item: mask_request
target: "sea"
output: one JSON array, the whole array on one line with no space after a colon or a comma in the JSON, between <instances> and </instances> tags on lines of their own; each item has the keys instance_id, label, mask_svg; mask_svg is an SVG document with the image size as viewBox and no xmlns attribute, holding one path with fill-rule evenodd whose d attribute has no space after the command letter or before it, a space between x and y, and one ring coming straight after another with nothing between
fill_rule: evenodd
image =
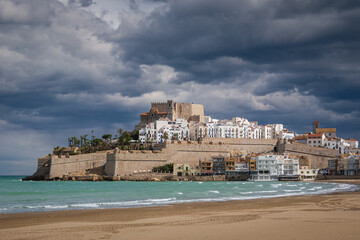
<instances>
[{"instance_id":1,"label":"sea","mask_svg":"<svg viewBox=\"0 0 360 240\"><path fill-rule=\"evenodd\" d=\"M138 182L116 181L87 182L83 181L22 181L23 176L0 176L0 213L41 212L59 210L84 209L127 208L156 206L180 203L221 201L240 200L305 195L327 194L342 191L355 191L359 190L359 185L336 183L302 182L281 182L277 181L265 182L255 182L251 181L243 182L171 182Z\"/></svg>"}]
</instances>

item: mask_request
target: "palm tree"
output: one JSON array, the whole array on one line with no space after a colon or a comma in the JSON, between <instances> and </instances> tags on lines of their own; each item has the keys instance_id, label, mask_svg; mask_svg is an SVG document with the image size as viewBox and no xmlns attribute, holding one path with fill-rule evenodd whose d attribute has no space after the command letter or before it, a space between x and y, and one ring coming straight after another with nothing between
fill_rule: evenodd
<instances>
[{"instance_id":1,"label":"palm tree","mask_svg":"<svg viewBox=\"0 0 360 240\"><path fill-rule=\"evenodd\" d=\"M94 130L90 131L92 132L92 140L96 139L95 138L94 134Z\"/></svg>"},{"instance_id":2,"label":"palm tree","mask_svg":"<svg viewBox=\"0 0 360 240\"><path fill-rule=\"evenodd\" d=\"M79 137L81 138L81 143L80 141L81 147L83 146L84 136Z\"/></svg>"},{"instance_id":3,"label":"palm tree","mask_svg":"<svg viewBox=\"0 0 360 240\"><path fill-rule=\"evenodd\" d=\"M89 135L85 134L84 137L84 144L86 148L87 146L87 139L88 141L87 136Z\"/></svg>"},{"instance_id":4,"label":"palm tree","mask_svg":"<svg viewBox=\"0 0 360 240\"><path fill-rule=\"evenodd\" d=\"M121 136L123 132L123 130L124 129L120 128L116 131L120 134L118 135Z\"/></svg>"}]
</instances>

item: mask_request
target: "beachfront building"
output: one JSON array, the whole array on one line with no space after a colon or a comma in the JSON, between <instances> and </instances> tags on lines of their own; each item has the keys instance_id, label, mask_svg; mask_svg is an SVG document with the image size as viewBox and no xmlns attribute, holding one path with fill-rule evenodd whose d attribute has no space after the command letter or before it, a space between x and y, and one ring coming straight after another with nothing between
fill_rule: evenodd
<instances>
[{"instance_id":1,"label":"beachfront building","mask_svg":"<svg viewBox=\"0 0 360 240\"><path fill-rule=\"evenodd\" d=\"M252 172L252 180L259 181L266 181L277 180L281 177L288 178L298 178L299 174L299 159L294 157L290 157L287 153L282 155L260 155L256 157L256 170Z\"/></svg>"},{"instance_id":2,"label":"beachfront building","mask_svg":"<svg viewBox=\"0 0 360 240\"><path fill-rule=\"evenodd\" d=\"M198 176L202 173L201 172L200 166L196 165L184 164L174 164L173 169L173 175L178 176Z\"/></svg>"},{"instance_id":3,"label":"beachfront building","mask_svg":"<svg viewBox=\"0 0 360 240\"><path fill-rule=\"evenodd\" d=\"M328 163L329 175L358 175L359 168L358 166L359 162L358 158L356 155L342 154L333 159L329 160Z\"/></svg>"},{"instance_id":4,"label":"beachfront building","mask_svg":"<svg viewBox=\"0 0 360 240\"><path fill-rule=\"evenodd\" d=\"M256 170L252 172L252 180L257 181L265 181L278 180L278 176L277 159L277 155L261 155L256 158Z\"/></svg>"},{"instance_id":5,"label":"beachfront building","mask_svg":"<svg viewBox=\"0 0 360 240\"><path fill-rule=\"evenodd\" d=\"M331 160L328 160L328 169L329 175L349 175L351 176L356 175L360 175L359 168L359 163L360 155L356 154L342 154Z\"/></svg>"},{"instance_id":6,"label":"beachfront building","mask_svg":"<svg viewBox=\"0 0 360 240\"><path fill-rule=\"evenodd\" d=\"M315 180L318 174L319 169L310 169L306 166L302 166L301 168L300 166L299 172L300 176L300 180L306 181L311 180Z\"/></svg>"},{"instance_id":7,"label":"beachfront building","mask_svg":"<svg viewBox=\"0 0 360 240\"><path fill-rule=\"evenodd\" d=\"M207 175L213 175L213 161L209 160L200 160L199 167L200 165L200 171L202 176Z\"/></svg>"}]
</instances>

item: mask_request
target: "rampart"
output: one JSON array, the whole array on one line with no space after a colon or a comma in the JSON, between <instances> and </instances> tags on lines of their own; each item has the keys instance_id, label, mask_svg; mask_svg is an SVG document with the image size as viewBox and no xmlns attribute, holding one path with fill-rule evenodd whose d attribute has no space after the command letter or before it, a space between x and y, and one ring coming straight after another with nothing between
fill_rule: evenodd
<instances>
[{"instance_id":1,"label":"rampart","mask_svg":"<svg viewBox=\"0 0 360 240\"><path fill-rule=\"evenodd\" d=\"M63 156L60 157L55 155L51 156L50 163L49 178L51 179L65 175L71 174L73 172L80 171L86 169L90 169L99 167L105 164L106 162L107 150L102 152L91 153L87 154L73 155L67 157Z\"/></svg>"},{"instance_id":2,"label":"rampart","mask_svg":"<svg viewBox=\"0 0 360 240\"><path fill-rule=\"evenodd\" d=\"M156 144L153 151L145 150L122 151L118 149L88 154L84 154L60 157L55 155L43 157L38 159L38 167L37 172L33 175L33 179L54 179L69 175L73 175L80 171L102 167L108 177L119 177L129 176L138 173L150 172L155 167L164 165L168 163L187 163L193 165L197 165L199 161L209 159L213 156L220 155L228 156L232 154L261 153L275 150L281 153L287 153L292 155L308 157L311 161L313 168L326 168L328 160L335 157L338 154L336 150L308 146L297 142L289 143L280 142L276 139L242 139L220 138L206 138L199 142L195 141L167 141L166 143Z\"/></svg>"},{"instance_id":3,"label":"rampart","mask_svg":"<svg viewBox=\"0 0 360 240\"><path fill-rule=\"evenodd\" d=\"M157 150L152 152L144 151L131 151L133 152L115 150L114 153L107 155L107 161L105 169L108 176L125 176L140 171L150 171L154 167L164 165L168 163L181 163L198 164L200 159L209 159L215 155L228 155L231 153L241 154L240 153L254 152L258 153L272 151L278 141L274 139L265 140L263 139L212 139L216 141L212 141L205 140L202 142L189 142L181 141L167 142L166 144L162 144L161 150Z\"/></svg>"},{"instance_id":4,"label":"rampart","mask_svg":"<svg viewBox=\"0 0 360 240\"><path fill-rule=\"evenodd\" d=\"M311 161L311 167L314 168L327 168L328 166L328 160L333 158L338 154L337 150L329 149L318 147L314 147L301 143L293 142L292 144L286 143L282 143L278 144L277 148L280 153L286 153L295 155L308 157Z\"/></svg>"}]
</instances>

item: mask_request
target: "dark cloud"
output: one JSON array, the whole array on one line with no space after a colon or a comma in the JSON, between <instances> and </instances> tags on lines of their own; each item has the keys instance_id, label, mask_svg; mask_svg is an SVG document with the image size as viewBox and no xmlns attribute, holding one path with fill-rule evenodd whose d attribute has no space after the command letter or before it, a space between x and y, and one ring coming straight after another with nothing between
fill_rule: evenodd
<instances>
[{"instance_id":1,"label":"dark cloud","mask_svg":"<svg viewBox=\"0 0 360 240\"><path fill-rule=\"evenodd\" d=\"M88 7L93 4L94 4L96 3L92 0L69 0L69 4L75 4L75 5L77 4L81 6L82 7Z\"/></svg>"},{"instance_id":2,"label":"dark cloud","mask_svg":"<svg viewBox=\"0 0 360 240\"><path fill-rule=\"evenodd\" d=\"M213 0L163 0L145 0L109 2L86 0L54 1L39 0L27 1L0 1L0 130L2 137L0 144L0 168L15 172L15 164L22 164L29 156L33 159L49 152L53 146L66 144L67 136L89 134L93 129L98 136L106 132L115 134L118 127L131 129L137 121L140 113L148 110L151 101L164 101L168 99L205 104L206 113L217 118L230 118L234 116L241 116L262 123L284 123L285 127L300 132L309 131L313 120L320 120L323 127L338 127L338 136L360 138L360 129L357 123L360 119L360 69L360 28L356 23L360 21L360 1L310 0L295 1L271 0L264 1L238 0L217 1ZM13 146L22 146L21 151Z\"/></svg>"}]
</instances>

